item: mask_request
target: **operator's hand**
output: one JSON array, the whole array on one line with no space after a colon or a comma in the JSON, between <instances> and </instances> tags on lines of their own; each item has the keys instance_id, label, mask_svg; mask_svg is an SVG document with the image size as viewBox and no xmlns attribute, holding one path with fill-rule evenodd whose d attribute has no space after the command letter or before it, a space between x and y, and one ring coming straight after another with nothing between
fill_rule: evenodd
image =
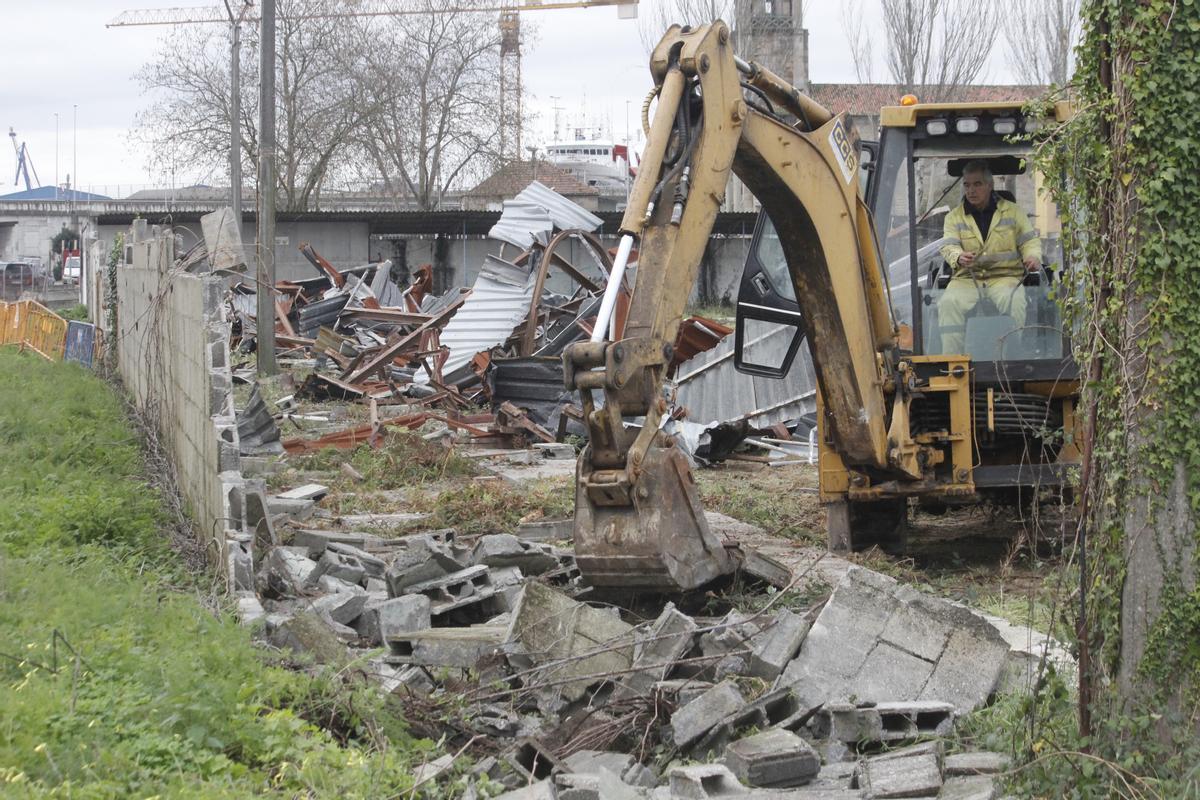
<instances>
[{"instance_id":1,"label":"operator's hand","mask_svg":"<svg viewBox=\"0 0 1200 800\"><path fill-rule=\"evenodd\" d=\"M957 261L958 265L965 268L970 268L974 263L977 257L977 254L970 252L964 252L958 257Z\"/></svg>"},{"instance_id":2,"label":"operator's hand","mask_svg":"<svg viewBox=\"0 0 1200 800\"><path fill-rule=\"evenodd\" d=\"M1031 256L1024 259L1024 265L1027 271L1032 272L1038 271L1042 266L1039 258Z\"/></svg>"}]
</instances>

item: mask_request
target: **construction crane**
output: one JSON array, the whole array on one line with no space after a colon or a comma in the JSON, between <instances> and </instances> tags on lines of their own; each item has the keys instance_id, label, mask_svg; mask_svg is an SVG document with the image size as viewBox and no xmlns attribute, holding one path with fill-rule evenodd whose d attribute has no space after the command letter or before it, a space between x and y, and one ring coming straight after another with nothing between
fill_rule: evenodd
<instances>
[{"instance_id":1,"label":"construction crane","mask_svg":"<svg viewBox=\"0 0 1200 800\"><path fill-rule=\"evenodd\" d=\"M30 180L30 173L32 170L34 182L39 188L41 185L37 173L27 149L27 145L23 141L18 147L17 136L14 129L10 127L9 135L13 145L17 160L16 175L13 185L18 185L23 175L26 191L30 191L33 187Z\"/></svg>"},{"instance_id":2,"label":"construction crane","mask_svg":"<svg viewBox=\"0 0 1200 800\"><path fill-rule=\"evenodd\" d=\"M535 0L453 4L436 10L408 7L404 2L395 0L338 0L330 4L329 10L301 13L296 19L325 19L349 17L371 17L470 12L499 12L501 62L500 85L501 152L519 159L521 151L521 45L519 12L606 6L617 6L621 18L635 17L638 0L569 0L557 2L539 2ZM205 24L228 24L231 11L219 6L206 7L143 9L124 11L108 23L105 27ZM256 11L243 12L242 20L249 22L258 20Z\"/></svg>"}]
</instances>

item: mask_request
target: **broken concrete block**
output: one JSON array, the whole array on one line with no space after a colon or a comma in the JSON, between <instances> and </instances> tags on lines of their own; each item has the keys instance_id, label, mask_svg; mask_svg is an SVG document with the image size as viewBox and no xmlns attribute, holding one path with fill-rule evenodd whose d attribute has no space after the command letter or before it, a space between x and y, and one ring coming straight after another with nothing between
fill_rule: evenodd
<instances>
[{"instance_id":1,"label":"broken concrete block","mask_svg":"<svg viewBox=\"0 0 1200 800\"><path fill-rule=\"evenodd\" d=\"M307 548L309 556L318 559L330 543L344 543L360 548L381 542L380 538L367 534L335 530L301 529L294 532L292 540L294 545Z\"/></svg>"},{"instance_id":2,"label":"broken concrete block","mask_svg":"<svg viewBox=\"0 0 1200 800\"><path fill-rule=\"evenodd\" d=\"M267 503L270 514L274 520L285 517L296 522L302 522L312 517L317 509L314 501L306 499L289 499L276 496L267 497Z\"/></svg>"},{"instance_id":3,"label":"broken concrete block","mask_svg":"<svg viewBox=\"0 0 1200 800\"><path fill-rule=\"evenodd\" d=\"M635 760L632 755L618 752L589 750L579 750L562 759L560 763L562 768L571 773L589 773L603 769L620 776L634 764Z\"/></svg>"},{"instance_id":4,"label":"broken concrete block","mask_svg":"<svg viewBox=\"0 0 1200 800\"><path fill-rule=\"evenodd\" d=\"M277 495L277 497L287 500L318 500L324 497L329 491L328 487L320 484L310 483L288 490Z\"/></svg>"},{"instance_id":5,"label":"broken concrete block","mask_svg":"<svg viewBox=\"0 0 1200 800\"><path fill-rule=\"evenodd\" d=\"M938 800L994 800L999 797L993 778L985 775L975 776L957 776L947 778L937 796Z\"/></svg>"},{"instance_id":6,"label":"broken concrete block","mask_svg":"<svg viewBox=\"0 0 1200 800\"><path fill-rule=\"evenodd\" d=\"M798 786L808 782L821 770L820 758L810 745L794 733L785 730L773 729L740 739L728 745L725 751L724 764L745 784L757 787L781 788Z\"/></svg>"},{"instance_id":7,"label":"broken concrete block","mask_svg":"<svg viewBox=\"0 0 1200 800\"><path fill-rule=\"evenodd\" d=\"M265 496L261 491L247 487L239 488L244 527L244 532L252 536L252 554L259 558L280 543L274 528ZM236 457L237 449L233 448Z\"/></svg>"},{"instance_id":8,"label":"broken concrete block","mask_svg":"<svg viewBox=\"0 0 1200 800\"><path fill-rule=\"evenodd\" d=\"M409 586L422 583L464 569L465 565L452 557L448 546L425 537L413 537L408 540L405 548L396 557L385 573L389 591L394 598L403 595Z\"/></svg>"},{"instance_id":9,"label":"broken concrete block","mask_svg":"<svg viewBox=\"0 0 1200 800\"><path fill-rule=\"evenodd\" d=\"M860 786L870 798L898 798L932 796L937 794L942 786L942 777L935 757L931 754L884 760L868 759L860 776Z\"/></svg>"},{"instance_id":10,"label":"broken concrete block","mask_svg":"<svg viewBox=\"0 0 1200 800\"><path fill-rule=\"evenodd\" d=\"M344 662L347 656L345 648L327 622L316 612L308 611L291 616L283 615L269 615L267 619L268 642L279 648L289 648L299 653L311 655L316 662L324 664L338 664Z\"/></svg>"},{"instance_id":11,"label":"broken concrete block","mask_svg":"<svg viewBox=\"0 0 1200 800\"><path fill-rule=\"evenodd\" d=\"M516 535L523 540L541 542L568 541L573 540L574 524L574 519L548 521L544 520L521 523L516 531Z\"/></svg>"},{"instance_id":12,"label":"broken concrete block","mask_svg":"<svg viewBox=\"0 0 1200 800\"><path fill-rule=\"evenodd\" d=\"M361 584L366 577L366 570L357 558L338 553L331 549L327 549L322 554L315 570L310 574L307 582L309 586L315 586L321 577L327 575L340 579L352 584Z\"/></svg>"},{"instance_id":13,"label":"broken concrete block","mask_svg":"<svg viewBox=\"0 0 1200 800\"><path fill-rule=\"evenodd\" d=\"M556 800L552 781L547 779L539 781L509 792L497 796L494 800Z\"/></svg>"},{"instance_id":14,"label":"broken concrete block","mask_svg":"<svg viewBox=\"0 0 1200 800\"><path fill-rule=\"evenodd\" d=\"M431 677L422 667L412 666L396 667L387 663L384 658L374 658L367 662L366 674L369 680L375 683L387 694L403 693L407 692L424 696L430 694L436 687Z\"/></svg>"},{"instance_id":15,"label":"broken concrete block","mask_svg":"<svg viewBox=\"0 0 1200 800\"><path fill-rule=\"evenodd\" d=\"M319 614L327 616L333 621L343 625L347 625L358 617L362 612L367 600L365 593L355 593L343 592L321 596L312 601L310 607Z\"/></svg>"},{"instance_id":16,"label":"broken concrete block","mask_svg":"<svg viewBox=\"0 0 1200 800\"><path fill-rule=\"evenodd\" d=\"M465 607L484 603L492 599L496 591L490 584L488 567L480 565L467 568L420 583L411 585L404 589L404 594L423 594L431 600L430 614L436 618ZM494 616L494 603L482 611L484 617Z\"/></svg>"},{"instance_id":17,"label":"broken concrete block","mask_svg":"<svg viewBox=\"0 0 1200 800\"><path fill-rule=\"evenodd\" d=\"M532 682L557 683L555 692L569 700L577 699L591 685L611 676L615 677L628 670L632 662L632 626L609 614L576 601L549 587L529 581L523 588L506 637L507 642L517 644L534 664L543 666Z\"/></svg>"},{"instance_id":18,"label":"broken concrete block","mask_svg":"<svg viewBox=\"0 0 1200 800\"><path fill-rule=\"evenodd\" d=\"M226 539L228 578L231 589L235 591L254 591L254 566L252 556L246 544L232 539Z\"/></svg>"},{"instance_id":19,"label":"broken concrete block","mask_svg":"<svg viewBox=\"0 0 1200 800\"><path fill-rule=\"evenodd\" d=\"M799 650L810 627L810 623L807 619L788 610L782 610L774 615L772 621L764 624L763 630L750 641L751 648L749 669L751 675L773 682L783 671Z\"/></svg>"},{"instance_id":20,"label":"broken concrete block","mask_svg":"<svg viewBox=\"0 0 1200 800\"><path fill-rule=\"evenodd\" d=\"M717 685L674 713L671 718L671 724L674 743L680 747L686 747L702 737L725 717L743 708L746 704L745 699L732 681L725 681Z\"/></svg>"},{"instance_id":21,"label":"broken concrete block","mask_svg":"<svg viewBox=\"0 0 1200 800\"><path fill-rule=\"evenodd\" d=\"M748 790L738 781L736 777L726 766L718 764L693 765L672 767L668 775L671 798L700 799L748 794Z\"/></svg>"},{"instance_id":22,"label":"broken concrete block","mask_svg":"<svg viewBox=\"0 0 1200 800\"><path fill-rule=\"evenodd\" d=\"M266 618L266 613L260 601L253 592L238 592L237 599L237 615L239 623L243 625L252 625Z\"/></svg>"},{"instance_id":23,"label":"broken concrete block","mask_svg":"<svg viewBox=\"0 0 1200 800\"><path fill-rule=\"evenodd\" d=\"M524 577L519 567L500 567L498 568L490 568L489 581L495 592L496 607L500 610L508 613L515 608L524 582Z\"/></svg>"},{"instance_id":24,"label":"broken concrete block","mask_svg":"<svg viewBox=\"0 0 1200 800\"><path fill-rule=\"evenodd\" d=\"M302 593L309 577L318 565L303 555L288 548L273 547L263 562L262 577L265 591L280 596L296 596Z\"/></svg>"},{"instance_id":25,"label":"broken concrete block","mask_svg":"<svg viewBox=\"0 0 1200 800\"><path fill-rule=\"evenodd\" d=\"M474 625L464 628L439 628L394 634L386 639L392 652L388 660L409 664L456 667L467 669L475 668L481 659L494 655L503 643L508 626L492 625Z\"/></svg>"},{"instance_id":26,"label":"broken concrete block","mask_svg":"<svg viewBox=\"0 0 1200 800\"><path fill-rule=\"evenodd\" d=\"M986 702L996 686L1009 649L995 630L964 608L901 585L890 578L856 566L848 570L806 636L796 658L786 668L779 684L793 686L803 705L811 707L822 703L875 702L930 700L950 702L962 714Z\"/></svg>"},{"instance_id":27,"label":"broken concrete block","mask_svg":"<svg viewBox=\"0 0 1200 800\"><path fill-rule=\"evenodd\" d=\"M810 713L800 707L790 688L784 687L769 692L720 719L710 722L709 730L691 746L698 752L720 751L724 747L735 732L752 726L761 729L788 725Z\"/></svg>"},{"instance_id":28,"label":"broken concrete block","mask_svg":"<svg viewBox=\"0 0 1200 800\"><path fill-rule=\"evenodd\" d=\"M761 631L760 627L750 615L735 609L731 611L716 625L700 637L700 647L703 655L716 657L731 653L749 652L749 641Z\"/></svg>"},{"instance_id":29,"label":"broken concrete block","mask_svg":"<svg viewBox=\"0 0 1200 800\"><path fill-rule=\"evenodd\" d=\"M330 542L326 548L330 551L354 560L364 569L367 576L378 579L383 577L387 564L381 559L351 544L335 542Z\"/></svg>"},{"instance_id":30,"label":"broken concrete block","mask_svg":"<svg viewBox=\"0 0 1200 800\"><path fill-rule=\"evenodd\" d=\"M493 534L480 537L472 551L471 563L475 565L485 565L491 567L506 567L515 566L521 569L523 573L531 575L541 574L558 566L558 560L551 554L532 543L526 543L511 534Z\"/></svg>"},{"instance_id":31,"label":"broken concrete block","mask_svg":"<svg viewBox=\"0 0 1200 800\"><path fill-rule=\"evenodd\" d=\"M881 703L858 707L847 704L828 704L818 711L811 728L816 736L849 743L890 742L929 736L944 736L950 734L955 717L953 704L933 701L913 701L897 703Z\"/></svg>"},{"instance_id":32,"label":"broken concrete block","mask_svg":"<svg viewBox=\"0 0 1200 800\"><path fill-rule=\"evenodd\" d=\"M778 589L786 589L792 581L792 571L784 564L746 545L741 545L742 561L740 567L742 571Z\"/></svg>"},{"instance_id":33,"label":"broken concrete block","mask_svg":"<svg viewBox=\"0 0 1200 800\"><path fill-rule=\"evenodd\" d=\"M644 792L622 781L619 776L605 769L589 773L561 773L555 776L556 796L558 800L638 800L647 796Z\"/></svg>"},{"instance_id":34,"label":"broken concrete block","mask_svg":"<svg viewBox=\"0 0 1200 800\"><path fill-rule=\"evenodd\" d=\"M1009 768L1011 761L1009 757L999 753L980 751L953 754L945 757L943 770L946 776L958 776L989 775L1001 773Z\"/></svg>"},{"instance_id":35,"label":"broken concrete block","mask_svg":"<svg viewBox=\"0 0 1200 800\"><path fill-rule=\"evenodd\" d=\"M857 779L858 785L869 798L898 798L932 796L937 794L942 786L941 741L937 740L894 751L869 758L862 764Z\"/></svg>"},{"instance_id":36,"label":"broken concrete block","mask_svg":"<svg viewBox=\"0 0 1200 800\"><path fill-rule=\"evenodd\" d=\"M691 649L697 626L691 618L677 611L673 603L668 603L653 624L645 631L636 635L633 653L632 672L618 679L619 686L613 697L618 700L646 694L671 671L675 662Z\"/></svg>"},{"instance_id":37,"label":"broken concrete block","mask_svg":"<svg viewBox=\"0 0 1200 800\"><path fill-rule=\"evenodd\" d=\"M363 638L374 644L385 644L389 637L403 633L424 630L431 627L430 602L425 595L409 595L401 597L367 601L355 627Z\"/></svg>"},{"instance_id":38,"label":"broken concrete block","mask_svg":"<svg viewBox=\"0 0 1200 800\"><path fill-rule=\"evenodd\" d=\"M559 761L553 756L551 748L545 743L533 737L524 737L516 742L512 748L503 756L503 760L511 766L519 774L527 776L530 781L534 781L549 778L554 771L560 767Z\"/></svg>"},{"instance_id":39,"label":"broken concrete block","mask_svg":"<svg viewBox=\"0 0 1200 800\"><path fill-rule=\"evenodd\" d=\"M317 579L316 587L322 594L332 594L341 592L367 595L367 591L357 584L353 584L341 579L328 575L324 575Z\"/></svg>"}]
</instances>

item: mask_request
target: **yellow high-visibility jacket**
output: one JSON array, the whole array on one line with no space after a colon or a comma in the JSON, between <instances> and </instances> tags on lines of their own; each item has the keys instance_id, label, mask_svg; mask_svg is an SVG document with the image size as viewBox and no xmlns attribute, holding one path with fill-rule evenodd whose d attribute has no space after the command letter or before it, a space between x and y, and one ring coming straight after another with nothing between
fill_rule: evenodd
<instances>
[{"instance_id":1,"label":"yellow high-visibility jacket","mask_svg":"<svg viewBox=\"0 0 1200 800\"><path fill-rule=\"evenodd\" d=\"M1041 243L1027 216L1016 203L997 196L996 206L985 242L972 215L960 204L947 213L944 223L944 237L950 241L940 249L942 256L951 267L955 276L968 274L956 261L963 252L974 252L977 256L971 272L979 280L1003 277L1019 277L1025 274L1023 260L1031 255L1041 260L1042 254Z\"/></svg>"}]
</instances>

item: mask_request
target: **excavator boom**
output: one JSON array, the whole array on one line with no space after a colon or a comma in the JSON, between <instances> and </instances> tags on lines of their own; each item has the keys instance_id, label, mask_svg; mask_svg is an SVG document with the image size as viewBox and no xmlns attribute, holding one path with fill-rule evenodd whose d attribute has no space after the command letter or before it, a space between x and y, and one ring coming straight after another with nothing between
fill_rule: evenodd
<instances>
[{"instance_id":1,"label":"excavator boom","mask_svg":"<svg viewBox=\"0 0 1200 800\"><path fill-rule=\"evenodd\" d=\"M757 197L777 229L793 281L832 433L846 463L919 478L913 464L896 456L906 449L889 434L886 392L896 335L879 269L878 248L870 217L859 195L857 137L844 115L834 115L765 69L735 58L727 25L720 22L691 29L672 27L652 54L651 71L658 89L658 103L641 166L623 218L621 234L638 239L640 257L628 314L621 340L578 343L563 353L567 388L580 391L591 442L580 456L577 478L575 545L581 571L592 585L668 591L693 589L735 569L735 562L707 526L688 460L659 429L666 407L661 390L677 331L731 173L735 173ZM603 311L596 330L607 329ZM757 99L747 104L743 86Z\"/></svg>"}]
</instances>

